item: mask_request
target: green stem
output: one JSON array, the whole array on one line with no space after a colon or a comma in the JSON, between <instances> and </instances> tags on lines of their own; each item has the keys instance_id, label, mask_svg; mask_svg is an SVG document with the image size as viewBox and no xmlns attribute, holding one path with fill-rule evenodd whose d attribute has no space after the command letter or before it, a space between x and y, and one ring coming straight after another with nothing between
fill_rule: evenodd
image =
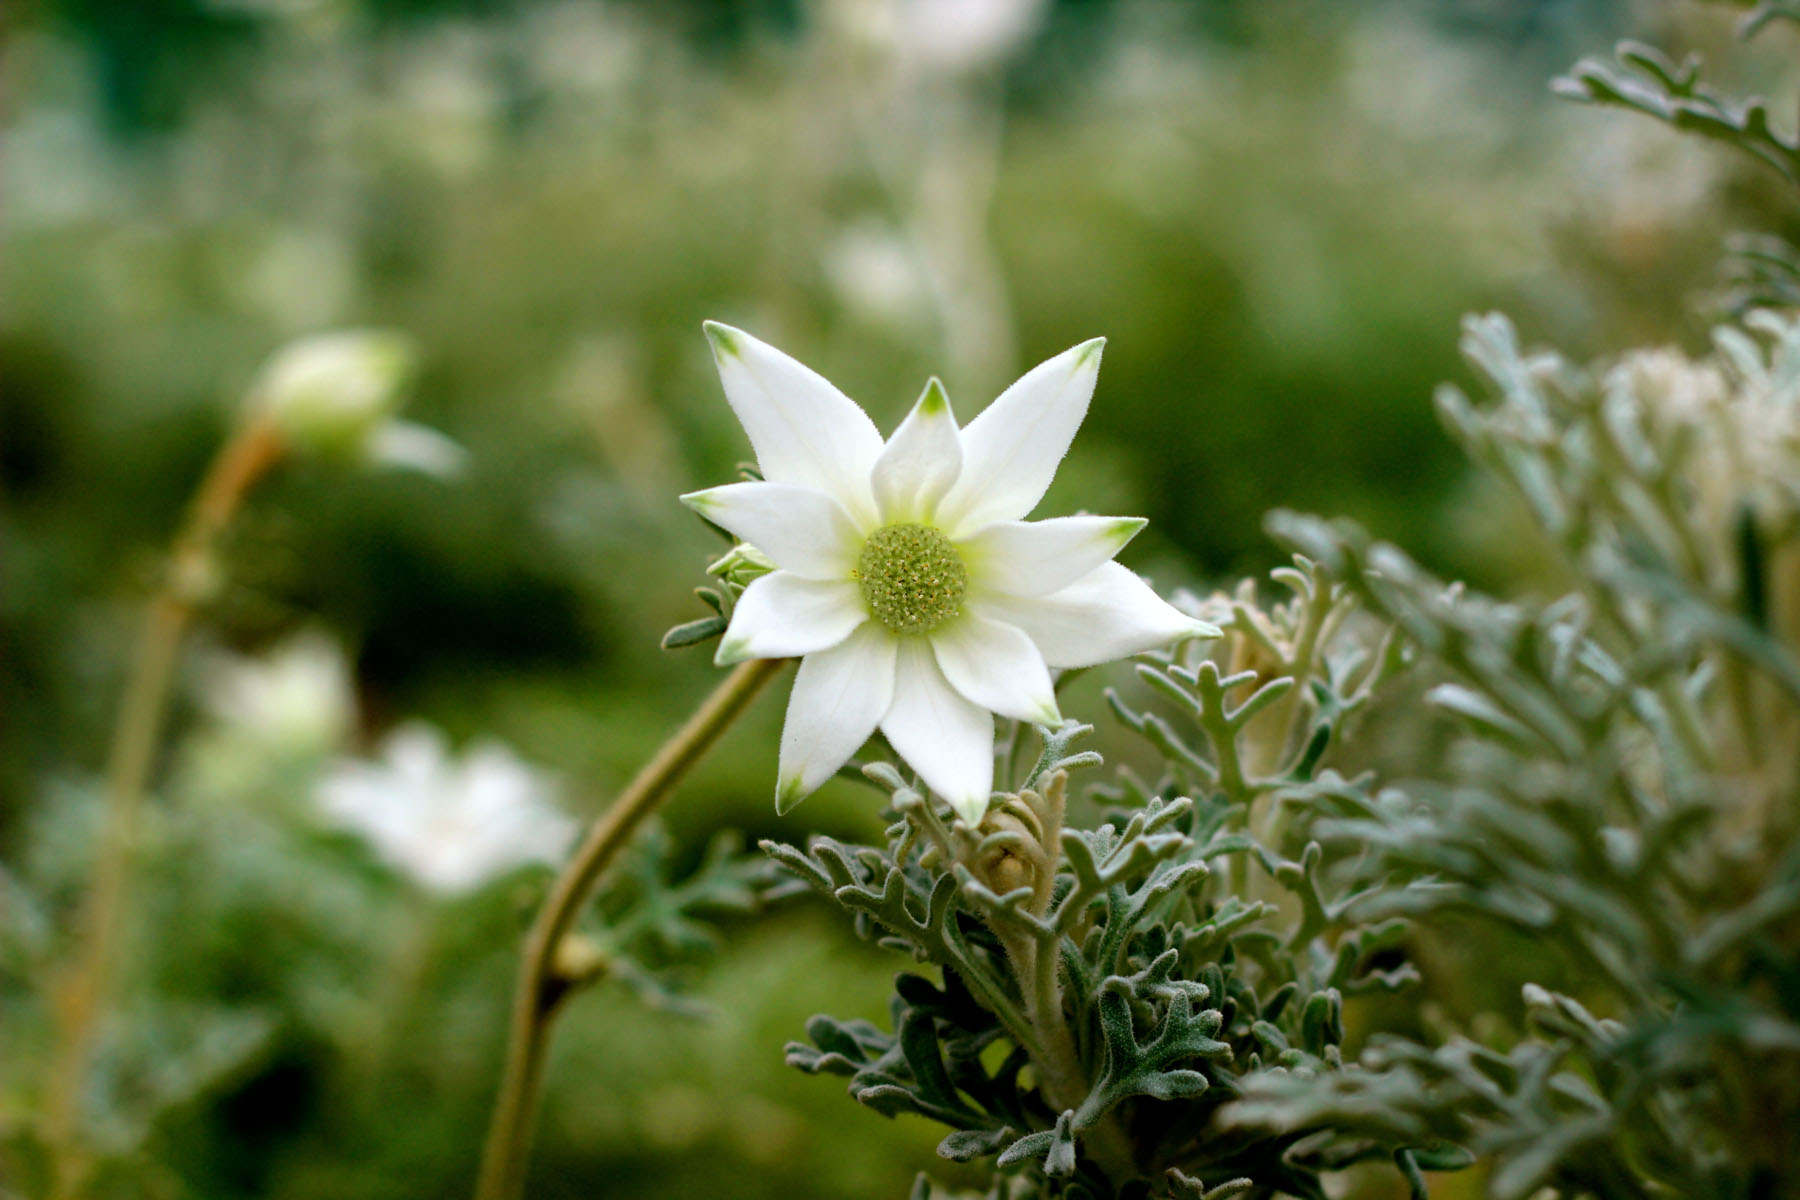
<instances>
[{"instance_id":1,"label":"green stem","mask_svg":"<svg viewBox=\"0 0 1800 1200\"><path fill-rule=\"evenodd\" d=\"M53 1196L76 1196L84 1190L87 1165L78 1134L84 1089L118 950L119 932L130 888L131 860L143 795L161 733L167 694L182 636L214 570L213 548L252 485L279 459L284 449L279 433L266 419L245 424L220 450L198 489L157 593L151 599L111 742L99 847L81 917L81 942L71 966L55 988L59 1041L48 1077L44 1131L55 1164Z\"/></svg>"},{"instance_id":2,"label":"green stem","mask_svg":"<svg viewBox=\"0 0 1800 1200\"><path fill-rule=\"evenodd\" d=\"M1036 1061L1044 1096L1058 1112L1080 1108L1092 1086L1079 1057L1068 1019L1063 1010L1060 980L1060 936L1041 939L1023 938L1019 954L1008 948L1021 970L1021 982L1026 984L1027 1015L1037 1035L1039 1055ZM1115 1184L1124 1185L1137 1173L1130 1144L1114 1113L1108 1113L1083 1134L1089 1154Z\"/></svg>"},{"instance_id":3,"label":"green stem","mask_svg":"<svg viewBox=\"0 0 1800 1200\"><path fill-rule=\"evenodd\" d=\"M1295 640L1293 653L1283 665L1283 673L1293 676L1294 683L1287 694L1275 704L1268 727L1280 731L1279 740L1272 738L1264 742L1253 769L1260 776L1276 772L1292 747L1304 744L1305 730L1301 723L1311 708L1306 692L1316 664L1318 648L1328 620L1337 609L1332 581L1322 568L1315 568L1312 578L1313 591L1307 598L1302 625Z\"/></svg>"},{"instance_id":4,"label":"green stem","mask_svg":"<svg viewBox=\"0 0 1800 1200\"><path fill-rule=\"evenodd\" d=\"M556 882L527 937L513 1000L507 1056L475 1190L476 1200L511 1200L521 1194L552 1021L575 982L555 969L557 952L599 879L643 819L656 809L674 786L748 706L758 693L790 660L766 659L744 662L726 677L680 730L649 761L594 826Z\"/></svg>"}]
</instances>

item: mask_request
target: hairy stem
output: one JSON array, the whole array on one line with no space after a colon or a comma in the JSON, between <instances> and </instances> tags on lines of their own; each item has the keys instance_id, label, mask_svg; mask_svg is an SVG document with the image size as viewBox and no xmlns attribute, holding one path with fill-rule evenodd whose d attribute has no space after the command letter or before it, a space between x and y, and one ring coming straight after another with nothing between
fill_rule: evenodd
<instances>
[{"instance_id":1,"label":"hairy stem","mask_svg":"<svg viewBox=\"0 0 1800 1200\"><path fill-rule=\"evenodd\" d=\"M1326 632L1327 621L1340 610L1331 577L1316 566L1311 578L1312 590L1304 599L1304 613L1291 656L1281 664L1280 674L1291 675L1294 685L1273 707L1267 727L1279 733L1262 741L1251 768L1259 775L1267 775L1276 771L1288 753L1303 745L1306 734L1304 719L1310 706L1307 687L1317 666L1318 648Z\"/></svg>"},{"instance_id":2,"label":"hairy stem","mask_svg":"<svg viewBox=\"0 0 1800 1200\"><path fill-rule=\"evenodd\" d=\"M1061 934L1000 923L989 924L1004 946L1020 991L1033 1037L1028 1045L1045 1100L1058 1112L1080 1108L1091 1086L1063 1006L1060 972ZM1021 797L1037 817L1041 827L1032 857L1034 870L1031 915L1042 921L1050 910L1066 805L1067 772L1060 769L1053 771L1040 793L1026 792ZM1109 1114L1083 1135L1090 1155L1116 1183L1123 1183L1136 1173L1130 1145L1114 1114ZM1061 754L1061 746L1046 737L1045 759Z\"/></svg>"},{"instance_id":3,"label":"hairy stem","mask_svg":"<svg viewBox=\"0 0 1800 1200\"><path fill-rule=\"evenodd\" d=\"M526 938L513 1001L507 1055L475 1192L477 1200L509 1200L520 1195L552 1022L575 981L556 970L557 951L598 881L632 833L790 659L769 659L744 662L725 678L688 721L639 772L612 806L601 816L558 879Z\"/></svg>"},{"instance_id":4,"label":"hairy stem","mask_svg":"<svg viewBox=\"0 0 1800 1200\"><path fill-rule=\"evenodd\" d=\"M60 1040L51 1067L44 1111L46 1140L55 1158L54 1195L71 1197L82 1192L86 1166L78 1134L84 1088L117 953L118 936L129 893L131 860L143 795L161 733L168 689L183 634L214 572L214 546L250 488L280 457L284 446L277 430L267 420L252 420L222 446L202 480L144 621L110 747L100 841L81 915L80 944L55 993Z\"/></svg>"}]
</instances>

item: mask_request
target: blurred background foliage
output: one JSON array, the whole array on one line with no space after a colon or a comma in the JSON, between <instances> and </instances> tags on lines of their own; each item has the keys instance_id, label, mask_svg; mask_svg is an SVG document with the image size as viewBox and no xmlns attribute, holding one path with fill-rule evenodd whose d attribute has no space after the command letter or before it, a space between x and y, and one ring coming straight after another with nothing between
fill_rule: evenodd
<instances>
[{"instance_id":1,"label":"blurred background foliage","mask_svg":"<svg viewBox=\"0 0 1800 1200\"><path fill-rule=\"evenodd\" d=\"M433 901L306 815L327 758L421 715L462 741L490 734L555 774L571 812L596 812L714 677L702 651L659 652L661 630L704 613L689 593L718 542L673 497L726 479L749 451L724 406L698 322L727 319L798 355L892 427L929 373L940 373L965 420L1023 368L1096 333L1111 339L1092 415L1042 511L1132 511L1153 520L1127 560L1162 585L1221 586L1277 561L1258 520L1274 504L1350 515L1444 573L1519 587L1539 571L1520 513L1468 481L1426 400L1438 380L1464 378L1454 334L1462 312L1500 306L1579 356L1629 344L1700 344L1727 229L1782 230L1767 181L1645 122L1556 104L1547 78L1623 33L1707 52L1724 79L1783 94L1779 37L1725 59L1732 14L1691 5L1610 0L681 0L42 0L10 6L0 58L5 161L0 322L0 915L2 1118L31 1102L27 1065L46 1020L25 979L78 892L90 841L96 779L138 611L190 490L262 359L292 336L347 324L395 327L418 339L422 367L411 411L471 451L454 481L296 464L258 493L228 545L228 586L204 622L209 646L259 654L299 628L323 629L351 655L358 727L295 758L221 759L204 670L191 670L164 770L122 1004L149 1013L140 1089L188 1097L118 1144L150 1139L162 1168L120 1176L121 1194L385 1197L457 1195L469 1177L494 1078L508 974L536 881ZM891 964L804 906L727 920L721 953L691 984L715 1015L700 1027L612 986L583 999L561 1030L540 1146L538 1195L902 1195L935 1137L852 1110L829 1084L783 1071L778 1048L814 1010L877 1017ZM869 837L874 794L835 784L783 822L770 803L779 702L767 699L668 809L674 856L687 864L720 826L796 840L808 829Z\"/></svg>"}]
</instances>

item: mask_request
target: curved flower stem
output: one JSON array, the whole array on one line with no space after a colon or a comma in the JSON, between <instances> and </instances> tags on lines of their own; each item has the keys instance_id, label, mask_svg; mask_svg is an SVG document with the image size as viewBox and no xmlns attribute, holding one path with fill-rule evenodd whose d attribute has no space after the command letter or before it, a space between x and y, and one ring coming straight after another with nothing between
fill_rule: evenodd
<instances>
[{"instance_id":1,"label":"curved flower stem","mask_svg":"<svg viewBox=\"0 0 1800 1200\"><path fill-rule=\"evenodd\" d=\"M684 774L748 706L755 696L790 660L770 659L743 662L721 683L681 729L649 761L594 826L556 882L527 937L513 1001L506 1061L484 1152L475 1195L478 1200L509 1200L520 1195L551 1025L561 1003L579 980L557 969L557 953L598 880L641 821L655 809Z\"/></svg>"},{"instance_id":2,"label":"curved flower stem","mask_svg":"<svg viewBox=\"0 0 1800 1200\"><path fill-rule=\"evenodd\" d=\"M56 1161L54 1195L67 1196L81 1192L85 1161L78 1145L82 1095L117 950L119 928L130 884L131 858L143 794L161 732L167 693L182 635L212 578L214 545L254 483L281 458L284 446L276 427L264 418L245 423L220 449L198 489L156 594L151 599L110 747L101 838L81 919L81 943L74 962L55 990L60 1039L50 1071L45 1111L45 1135Z\"/></svg>"}]
</instances>

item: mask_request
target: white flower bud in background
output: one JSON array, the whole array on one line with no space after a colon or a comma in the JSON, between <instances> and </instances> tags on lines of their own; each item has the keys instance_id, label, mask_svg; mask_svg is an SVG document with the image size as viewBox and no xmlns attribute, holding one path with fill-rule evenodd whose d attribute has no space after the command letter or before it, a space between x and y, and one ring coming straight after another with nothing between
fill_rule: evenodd
<instances>
[{"instance_id":1,"label":"white flower bud in background","mask_svg":"<svg viewBox=\"0 0 1800 1200\"><path fill-rule=\"evenodd\" d=\"M382 861L429 891L446 896L469 892L509 871L531 862L556 863L566 854L577 833L576 822L552 804L550 784L544 776L497 742L477 744L459 759L452 757L441 732L418 721L401 727L386 739L379 761L345 761L322 781L315 798L327 823L362 837Z\"/></svg>"},{"instance_id":2,"label":"white flower bud in background","mask_svg":"<svg viewBox=\"0 0 1800 1200\"><path fill-rule=\"evenodd\" d=\"M822 261L823 272L840 301L856 315L901 333L912 332L926 326L932 316L932 301L925 267L917 247L910 244L900 231L878 221L864 220L846 227L826 248Z\"/></svg>"},{"instance_id":3,"label":"white flower bud in background","mask_svg":"<svg viewBox=\"0 0 1800 1200\"><path fill-rule=\"evenodd\" d=\"M403 334L380 330L345 330L306 336L285 346L267 363L251 390L249 404L258 412L267 415L294 448L324 456L411 468L441 477L455 473L462 465L466 453L451 440L432 429L395 419L417 362L413 344Z\"/></svg>"},{"instance_id":4,"label":"white flower bud in background","mask_svg":"<svg viewBox=\"0 0 1800 1200\"><path fill-rule=\"evenodd\" d=\"M347 330L306 336L285 346L267 363L252 390L252 403L269 414L288 437L299 446L325 453L352 453L360 451L377 429L399 410L415 361L412 345L402 334L377 330Z\"/></svg>"}]
</instances>

